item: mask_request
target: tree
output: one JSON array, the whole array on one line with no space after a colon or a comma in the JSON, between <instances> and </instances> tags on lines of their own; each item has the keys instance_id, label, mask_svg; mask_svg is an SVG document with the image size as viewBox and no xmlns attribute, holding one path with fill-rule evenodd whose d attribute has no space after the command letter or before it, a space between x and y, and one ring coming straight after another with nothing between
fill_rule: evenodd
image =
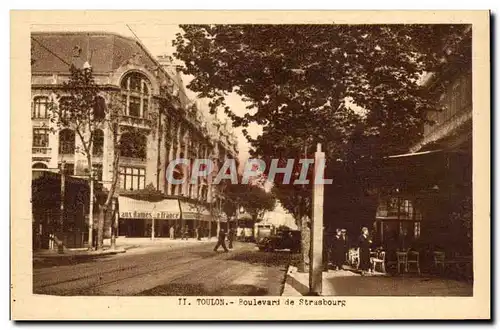
<instances>
[{"instance_id":1,"label":"tree","mask_svg":"<svg viewBox=\"0 0 500 330\"><path fill-rule=\"evenodd\" d=\"M67 150L70 152L79 152L85 155L87 162L88 175L90 184L89 213L89 248L92 248L92 231L94 200L94 175L92 158L94 138L96 130L100 128L105 116L97 113L99 98L99 90L94 80L92 73L92 68L89 66L79 69L72 65L69 67L70 73L68 81L63 82L62 86L61 95L58 96L59 102L58 106L53 107L50 116L52 122L56 124L59 129L66 128L73 130L80 141L81 147L75 150L71 147Z\"/></svg>"},{"instance_id":2,"label":"tree","mask_svg":"<svg viewBox=\"0 0 500 330\"><path fill-rule=\"evenodd\" d=\"M101 89L95 82L91 66L77 68L72 65L70 69L69 81L63 82L60 94L56 96L59 102L50 106L50 113L51 121L57 125L58 129L68 128L74 130L82 147L75 151L82 153L87 158L87 170L90 186L89 226L93 223L94 189L93 156L96 151L94 145L97 131L107 127L111 135L114 152L112 163L112 178L104 203L101 207L97 225L97 249L101 250L103 246L104 217L110 216L109 212L116 189L119 176L119 163L122 145L126 146L128 152L137 152L141 145L135 145L129 140L136 134L136 129L132 127L124 127L120 125L121 117L124 113L125 106L120 95L112 92L108 93L108 103ZM117 224L113 220L111 247L115 249ZM89 248L92 247L92 228L89 228Z\"/></svg>"},{"instance_id":3,"label":"tree","mask_svg":"<svg viewBox=\"0 0 500 330\"><path fill-rule=\"evenodd\" d=\"M387 155L406 151L410 145L421 137L421 126L427 122L426 112L439 109L436 96L442 91L438 88L431 92L419 82L423 74L437 70L447 55L446 51L459 41L465 25L417 25L182 25L183 32L178 34L173 43L178 51L173 55L185 63L182 72L195 78L187 86L201 97L210 98L211 112L224 111L233 121L233 125L243 127L246 135L246 127L254 123L264 125L263 133L254 140L247 136L253 147L252 157L266 158L300 158L306 148L310 150L319 142L324 146L328 166L337 170L337 175L348 177L352 183L340 188L359 190L366 181L359 178L353 168L360 161L378 160ZM306 189L299 192L291 185L278 185L275 191L278 198L297 199L298 205L284 200L284 206L293 214L300 210L296 220L308 215L311 195ZM247 113L239 117L226 103L226 96L234 92L248 103ZM443 42L446 38L448 42L445 49Z\"/></svg>"},{"instance_id":4,"label":"tree","mask_svg":"<svg viewBox=\"0 0 500 330\"><path fill-rule=\"evenodd\" d=\"M274 195L265 191L263 188L257 185L247 184L230 184L223 181L221 185L225 188L221 190L222 200L221 208L228 218L235 216L238 208L242 207L252 216L252 220L256 222L264 216L265 212L274 210L276 203L276 199ZM241 183L241 178L237 181Z\"/></svg>"}]
</instances>

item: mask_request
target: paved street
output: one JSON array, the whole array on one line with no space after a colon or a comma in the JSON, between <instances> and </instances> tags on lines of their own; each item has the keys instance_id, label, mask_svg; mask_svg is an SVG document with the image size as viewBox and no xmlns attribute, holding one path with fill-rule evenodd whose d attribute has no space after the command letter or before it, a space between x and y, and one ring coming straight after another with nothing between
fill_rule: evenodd
<instances>
[{"instance_id":1,"label":"paved street","mask_svg":"<svg viewBox=\"0 0 500 330\"><path fill-rule=\"evenodd\" d=\"M275 295L280 295L285 277L285 273L291 258L290 252L281 252L267 253L256 250L255 244L236 242L234 250L227 253L212 251L215 242L200 242L196 244L184 246L157 246L132 249L122 254L92 259L82 263L66 265L50 266L36 265L34 271L33 287L34 293L61 295Z\"/></svg>"}]
</instances>

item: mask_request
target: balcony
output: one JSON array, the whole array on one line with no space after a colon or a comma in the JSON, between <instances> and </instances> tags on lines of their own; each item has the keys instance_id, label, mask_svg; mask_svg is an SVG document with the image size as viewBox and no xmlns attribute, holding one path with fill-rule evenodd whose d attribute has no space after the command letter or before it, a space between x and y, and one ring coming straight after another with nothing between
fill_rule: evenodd
<instances>
[{"instance_id":1,"label":"balcony","mask_svg":"<svg viewBox=\"0 0 500 330\"><path fill-rule=\"evenodd\" d=\"M121 117L120 124L123 125L129 126L142 129L151 130L152 126L152 122L150 119L139 117L122 115Z\"/></svg>"},{"instance_id":2,"label":"balcony","mask_svg":"<svg viewBox=\"0 0 500 330\"><path fill-rule=\"evenodd\" d=\"M52 149L48 147L32 147L32 155L33 157L42 158L50 158L51 156L51 151Z\"/></svg>"}]
</instances>

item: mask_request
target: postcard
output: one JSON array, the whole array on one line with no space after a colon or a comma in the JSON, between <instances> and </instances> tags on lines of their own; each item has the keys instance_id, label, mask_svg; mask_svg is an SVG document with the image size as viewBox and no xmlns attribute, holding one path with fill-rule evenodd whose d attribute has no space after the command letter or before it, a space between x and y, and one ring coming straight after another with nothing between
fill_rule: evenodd
<instances>
[{"instance_id":1,"label":"postcard","mask_svg":"<svg viewBox=\"0 0 500 330\"><path fill-rule=\"evenodd\" d=\"M90 11L11 11L11 300L12 320L307 320L490 319L490 84L489 11Z\"/></svg>"}]
</instances>

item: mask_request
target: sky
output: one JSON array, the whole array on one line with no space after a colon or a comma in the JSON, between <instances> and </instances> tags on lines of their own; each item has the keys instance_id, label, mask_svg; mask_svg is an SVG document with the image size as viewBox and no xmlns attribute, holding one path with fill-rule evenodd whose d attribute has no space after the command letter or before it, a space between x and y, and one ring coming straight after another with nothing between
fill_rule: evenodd
<instances>
[{"instance_id":1,"label":"sky","mask_svg":"<svg viewBox=\"0 0 500 330\"><path fill-rule=\"evenodd\" d=\"M76 24L72 25L68 24L46 24L32 25L32 31L62 31L66 32L79 31L97 31L117 33L126 37L135 38L137 37L153 56L164 55L172 55L175 50L172 44L176 34L182 31L178 25L168 25L155 23L147 24L131 24L125 22L122 24ZM249 152L250 146L247 140L243 134L241 128L234 128L233 130L238 140L239 156L240 163L244 164L249 157ZM246 111L246 105L237 94L232 94L227 97L227 103L237 115L243 115ZM250 135L254 138L262 132L262 127L256 124L252 124L247 129ZM208 100L198 100L198 103L204 107L203 111L206 116L208 113ZM186 92L189 98L193 100L197 99L196 94L186 88ZM183 76L184 84L188 84L194 77ZM226 119L230 121L224 113L220 112L217 116L222 120Z\"/></svg>"}]
</instances>

